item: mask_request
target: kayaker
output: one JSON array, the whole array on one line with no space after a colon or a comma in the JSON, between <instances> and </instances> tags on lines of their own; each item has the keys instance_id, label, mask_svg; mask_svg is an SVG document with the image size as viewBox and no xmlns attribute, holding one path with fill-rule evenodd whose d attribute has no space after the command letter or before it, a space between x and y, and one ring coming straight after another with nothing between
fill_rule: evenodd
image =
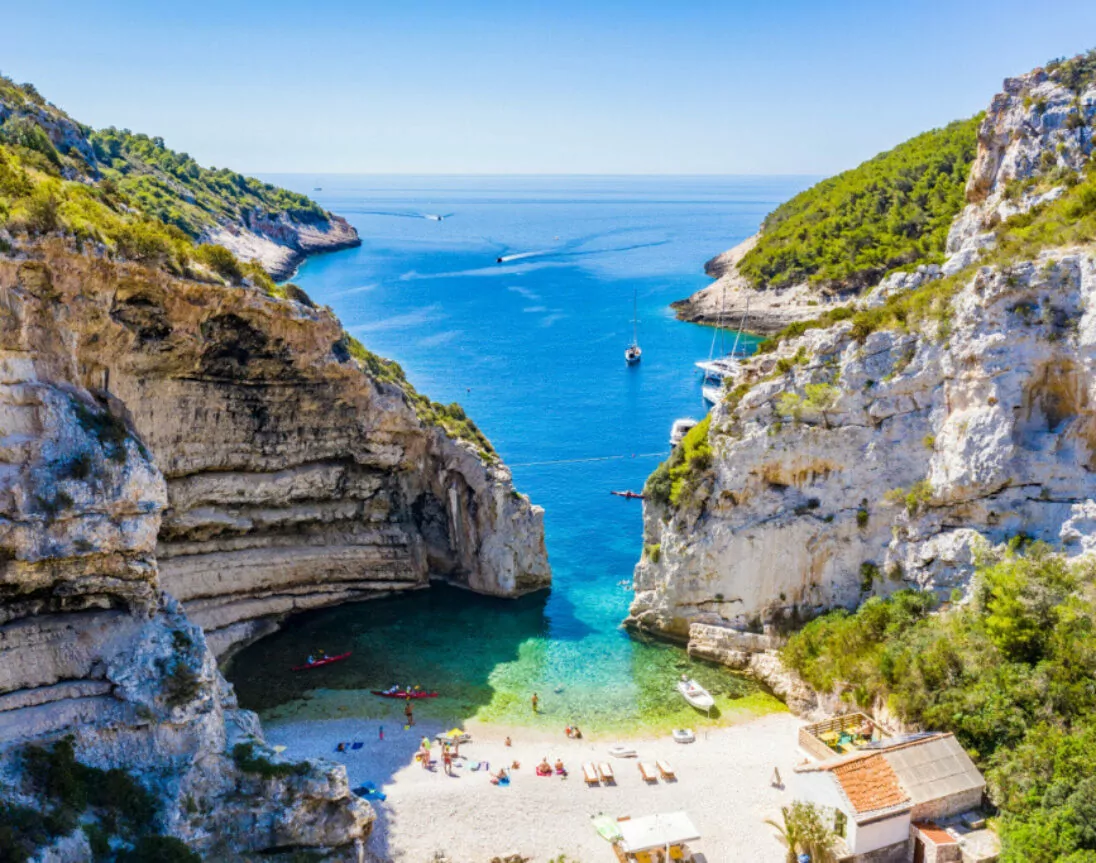
<instances>
[{"instance_id":1,"label":"kayaker","mask_svg":"<svg viewBox=\"0 0 1096 863\"><path fill-rule=\"evenodd\" d=\"M314 656L310 655L309 655L307 659L306 664L311 666L315 664L315 660Z\"/></svg>"}]
</instances>

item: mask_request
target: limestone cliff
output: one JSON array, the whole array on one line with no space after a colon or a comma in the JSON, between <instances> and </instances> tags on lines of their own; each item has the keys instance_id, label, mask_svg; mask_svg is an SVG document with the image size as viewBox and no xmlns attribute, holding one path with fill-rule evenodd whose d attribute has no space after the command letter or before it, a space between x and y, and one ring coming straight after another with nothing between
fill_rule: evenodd
<instances>
[{"instance_id":1,"label":"limestone cliff","mask_svg":"<svg viewBox=\"0 0 1096 863\"><path fill-rule=\"evenodd\" d=\"M890 275L846 313L824 316L815 327L748 362L712 412L707 444L712 451L690 464L679 454L673 505L660 494L645 504L645 558L636 566L631 624L684 640L691 637L711 655L738 649L719 647L708 626L748 630L789 622L832 606L856 606L865 596L914 585L947 596L964 594L979 547L1003 544L1018 536L1043 540L1070 553L1091 547L1096 536L1096 261L1090 235L1075 230L1096 206L1087 200L1096 113L1096 88L1090 79L1068 87L1045 69L1005 83L980 127L978 155L968 183L968 205L955 221L948 242L948 261ZM1058 211L1052 202L1069 194L1081 201Z\"/></svg>"},{"instance_id":2,"label":"limestone cliff","mask_svg":"<svg viewBox=\"0 0 1096 863\"><path fill-rule=\"evenodd\" d=\"M350 794L344 768L332 764L308 763L270 781L241 769L229 752L234 743L246 741L265 752L255 716L238 708L202 632L160 588L155 553L161 515L168 503L166 484L152 457L127 420L124 405L105 391L86 388L86 371L78 349L82 302L59 294L51 279L56 262L5 266L0 293L0 391L3 467L0 483L0 545L4 550L0 587L0 771L16 792L15 800L46 812L50 804L21 786L17 767L24 745L72 733L78 758L93 767L125 769L156 795L159 827L208 857L241 859L252 854L316 848L332 859L358 860L373 819L370 807ZM59 842L59 860L92 859L86 836L80 830Z\"/></svg>"}]
</instances>

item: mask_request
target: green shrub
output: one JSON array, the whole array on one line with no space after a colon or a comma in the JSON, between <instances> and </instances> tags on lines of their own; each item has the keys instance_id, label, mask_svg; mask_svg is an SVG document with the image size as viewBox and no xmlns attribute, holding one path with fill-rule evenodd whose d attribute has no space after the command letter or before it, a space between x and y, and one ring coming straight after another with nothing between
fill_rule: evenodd
<instances>
[{"instance_id":1,"label":"green shrub","mask_svg":"<svg viewBox=\"0 0 1096 863\"><path fill-rule=\"evenodd\" d=\"M777 208L765 218L759 240L737 266L755 287L781 287L805 281L827 283L849 288L862 288L898 266L941 260L950 224L964 204L964 187L976 150L976 133L980 116L917 136L851 170L821 182Z\"/></svg>"},{"instance_id":2,"label":"green shrub","mask_svg":"<svg viewBox=\"0 0 1096 863\"><path fill-rule=\"evenodd\" d=\"M856 518L856 522L858 527L862 529L868 525L869 521L869 512L864 506L857 509Z\"/></svg>"},{"instance_id":3,"label":"green shrub","mask_svg":"<svg viewBox=\"0 0 1096 863\"><path fill-rule=\"evenodd\" d=\"M192 701L201 692L201 681L199 675L193 671L187 662L177 658L164 678L165 701L172 707L182 706Z\"/></svg>"},{"instance_id":4,"label":"green shrub","mask_svg":"<svg viewBox=\"0 0 1096 863\"><path fill-rule=\"evenodd\" d=\"M649 560L653 563L657 564L660 562L661 554L661 544L659 543L645 546L645 552Z\"/></svg>"},{"instance_id":5,"label":"green shrub","mask_svg":"<svg viewBox=\"0 0 1096 863\"><path fill-rule=\"evenodd\" d=\"M702 482L712 464L712 451L708 438L710 413L686 434L680 445L674 448L669 458L650 475L644 487L644 496L660 504L676 507L687 503Z\"/></svg>"},{"instance_id":6,"label":"green shrub","mask_svg":"<svg viewBox=\"0 0 1096 863\"><path fill-rule=\"evenodd\" d=\"M885 498L886 502L892 504L901 504L906 510L907 514L913 516L922 511L932 499L932 487L928 480L922 480L915 483L908 488L896 488L886 493Z\"/></svg>"},{"instance_id":7,"label":"green shrub","mask_svg":"<svg viewBox=\"0 0 1096 863\"><path fill-rule=\"evenodd\" d=\"M129 438L129 433L125 422L105 408L95 410L79 399L72 397L71 402L78 423L85 432L95 437L103 447L105 454L115 462L124 462L126 458L126 442Z\"/></svg>"},{"instance_id":8,"label":"green shrub","mask_svg":"<svg viewBox=\"0 0 1096 863\"><path fill-rule=\"evenodd\" d=\"M225 247L215 244L206 243L197 247L194 252L194 258L207 266L214 272L233 284L239 284L244 279L244 269L234 255Z\"/></svg>"},{"instance_id":9,"label":"green shrub","mask_svg":"<svg viewBox=\"0 0 1096 863\"><path fill-rule=\"evenodd\" d=\"M285 762L275 762L256 752L253 742L243 742L235 745L232 751L233 761L241 771L258 775L265 779L284 778L295 775L305 775L309 773L311 768L308 762L289 763Z\"/></svg>"},{"instance_id":10,"label":"green shrub","mask_svg":"<svg viewBox=\"0 0 1096 863\"><path fill-rule=\"evenodd\" d=\"M1087 860L1096 849L1094 791L1091 766L1096 760L1096 574L1092 561L1067 562L1037 543L1030 545L1026 556L1010 555L979 570L972 602L931 615L932 597L904 590L889 599L871 598L855 613L833 612L810 623L790 638L782 653L784 660L820 692L851 685L857 702L865 707L880 697L901 721L926 728L953 732L986 772L992 802L1001 809L998 826L1004 844L1001 860L1016 863L1052 863Z\"/></svg>"}]
</instances>

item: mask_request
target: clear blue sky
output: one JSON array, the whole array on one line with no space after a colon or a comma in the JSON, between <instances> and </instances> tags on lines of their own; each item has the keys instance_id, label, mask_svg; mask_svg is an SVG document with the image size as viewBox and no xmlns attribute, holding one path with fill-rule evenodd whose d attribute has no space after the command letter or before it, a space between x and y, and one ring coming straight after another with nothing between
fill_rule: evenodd
<instances>
[{"instance_id":1,"label":"clear blue sky","mask_svg":"<svg viewBox=\"0 0 1096 863\"><path fill-rule=\"evenodd\" d=\"M159 135L204 163L252 172L708 173L833 173L919 132L982 110L1007 76L1096 45L1096 1L1058 0L1043 13L1031 0L894 2L639 0L618 3L587 0L464 2L457 0L267 0L263 2L124 0L106 3L35 0L5 7L0 70L20 81L29 81L76 118L96 126L115 125Z\"/></svg>"}]
</instances>

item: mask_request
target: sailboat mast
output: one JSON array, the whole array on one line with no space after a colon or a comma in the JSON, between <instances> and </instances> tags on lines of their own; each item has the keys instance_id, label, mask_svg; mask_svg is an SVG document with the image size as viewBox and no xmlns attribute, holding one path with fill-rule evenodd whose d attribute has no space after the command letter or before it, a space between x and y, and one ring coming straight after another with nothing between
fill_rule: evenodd
<instances>
[{"instance_id":1,"label":"sailboat mast","mask_svg":"<svg viewBox=\"0 0 1096 863\"><path fill-rule=\"evenodd\" d=\"M732 355L736 355L740 338L742 334L745 324L748 319L749 307L749 297L747 294L746 302L746 306L737 332L732 350Z\"/></svg>"}]
</instances>

